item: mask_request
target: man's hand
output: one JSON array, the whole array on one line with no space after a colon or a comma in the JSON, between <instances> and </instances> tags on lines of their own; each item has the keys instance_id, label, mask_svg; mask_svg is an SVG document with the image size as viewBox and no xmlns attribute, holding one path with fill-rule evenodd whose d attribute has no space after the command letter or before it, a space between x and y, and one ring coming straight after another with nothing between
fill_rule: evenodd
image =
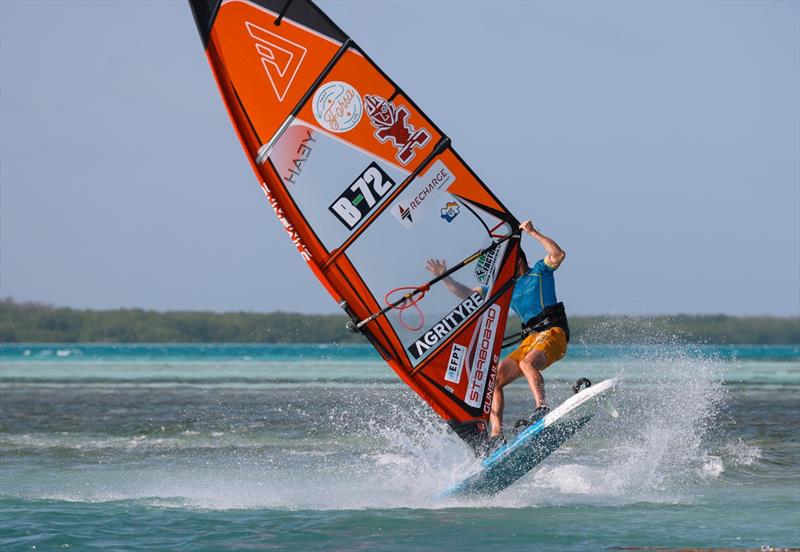
<instances>
[{"instance_id":1,"label":"man's hand","mask_svg":"<svg viewBox=\"0 0 800 552\"><path fill-rule=\"evenodd\" d=\"M426 266L425 268L436 276L441 276L448 269L444 260L430 259L426 262Z\"/></svg>"},{"instance_id":2,"label":"man's hand","mask_svg":"<svg viewBox=\"0 0 800 552\"><path fill-rule=\"evenodd\" d=\"M534 232L534 227L531 219L528 220L520 224L519 229L526 233L531 234Z\"/></svg>"},{"instance_id":3,"label":"man's hand","mask_svg":"<svg viewBox=\"0 0 800 552\"><path fill-rule=\"evenodd\" d=\"M475 291L455 280L452 277L448 276L442 280L449 291L461 299L465 299L471 295ZM430 259L426 263L425 268L437 277L441 276L448 270L444 260Z\"/></svg>"},{"instance_id":4,"label":"man's hand","mask_svg":"<svg viewBox=\"0 0 800 552\"><path fill-rule=\"evenodd\" d=\"M566 255L554 240L544 235L535 229L530 219L520 224L519 228L539 241L547 253L545 261L552 269L556 269L563 261Z\"/></svg>"}]
</instances>

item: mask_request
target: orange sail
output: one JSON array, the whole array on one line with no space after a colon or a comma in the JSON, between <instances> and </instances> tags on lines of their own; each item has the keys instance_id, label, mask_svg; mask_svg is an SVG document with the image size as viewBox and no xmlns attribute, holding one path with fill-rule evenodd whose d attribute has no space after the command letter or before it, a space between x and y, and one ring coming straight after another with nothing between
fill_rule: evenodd
<instances>
[{"instance_id":1,"label":"orange sail","mask_svg":"<svg viewBox=\"0 0 800 552\"><path fill-rule=\"evenodd\" d=\"M309 0L190 0L210 64L240 141L270 203L296 247L318 279L395 372L469 443L484 432L492 399L501 344L514 281L514 268L519 244L516 220L450 146L450 140L343 31ZM443 260L450 271L437 277L425 268L429 259Z\"/></svg>"}]
</instances>

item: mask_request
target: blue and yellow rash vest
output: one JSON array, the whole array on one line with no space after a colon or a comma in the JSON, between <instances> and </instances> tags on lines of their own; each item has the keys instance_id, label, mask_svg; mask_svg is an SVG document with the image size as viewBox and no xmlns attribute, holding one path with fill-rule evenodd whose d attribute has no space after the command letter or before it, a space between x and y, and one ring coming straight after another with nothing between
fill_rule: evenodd
<instances>
[{"instance_id":1,"label":"blue and yellow rash vest","mask_svg":"<svg viewBox=\"0 0 800 552\"><path fill-rule=\"evenodd\" d=\"M518 278L513 291L511 302L511 307L519 316L523 323L527 322L542 312L545 307L553 305L557 303L554 278L553 274L555 269L546 263L545 259L541 259L523 275Z\"/></svg>"}]
</instances>

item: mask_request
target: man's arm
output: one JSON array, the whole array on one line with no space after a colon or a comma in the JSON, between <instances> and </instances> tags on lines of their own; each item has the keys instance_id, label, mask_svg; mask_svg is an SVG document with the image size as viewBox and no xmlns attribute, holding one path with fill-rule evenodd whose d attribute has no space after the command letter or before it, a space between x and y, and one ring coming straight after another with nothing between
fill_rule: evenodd
<instances>
[{"instance_id":1,"label":"man's arm","mask_svg":"<svg viewBox=\"0 0 800 552\"><path fill-rule=\"evenodd\" d=\"M471 295L474 291L474 290L448 276L442 280L445 284L449 291L461 299L465 299ZM444 260L430 259L426 262L426 269L431 272L436 276L439 276L447 270L446 264Z\"/></svg>"},{"instance_id":2,"label":"man's arm","mask_svg":"<svg viewBox=\"0 0 800 552\"><path fill-rule=\"evenodd\" d=\"M547 255L544 260L550 267L554 269L558 268L565 258L566 254L555 241L539 232L535 229L531 220L528 220L520 225L520 229L539 241L546 251Z\"/></svg>"}]
</instances>

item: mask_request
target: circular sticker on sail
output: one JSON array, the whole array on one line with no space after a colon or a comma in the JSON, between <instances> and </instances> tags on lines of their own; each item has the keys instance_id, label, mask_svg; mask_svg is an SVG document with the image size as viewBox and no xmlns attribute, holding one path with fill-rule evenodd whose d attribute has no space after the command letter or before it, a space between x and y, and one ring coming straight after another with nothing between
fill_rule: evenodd
<instances>
[{"instance_id":1,"label":"circular sticker on sail","mask_svg":"<svg viewBox=\"0 0 800 552\"><path fill-rule=\"evenodd\" d=\"M340 81L334 81L322 85L315 94L313 100L313 112L316 119L323 129L336 133L348 132L360 122L363 112L363 106L361 98L356 89L347 83Z\"/></svg>"}]
</instances>

